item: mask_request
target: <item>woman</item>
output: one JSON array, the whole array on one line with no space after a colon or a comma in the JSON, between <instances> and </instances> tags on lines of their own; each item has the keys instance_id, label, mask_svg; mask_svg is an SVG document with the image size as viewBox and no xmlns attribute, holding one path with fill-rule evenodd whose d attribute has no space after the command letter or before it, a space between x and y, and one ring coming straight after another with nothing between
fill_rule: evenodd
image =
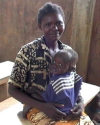
<instances>
[{"instance_id":1,"label":"woman","mask_svg":"<svg viewBox=\"0 0 100 125\"><path fill-rule=\"evenodd\" d=\"M65 25L64 21L65 21L64 13L61 7L55 4L50 3L46 3L44 6L39 9L38 16L38 25L40 29L43 33L43 36L23 46L16 56L15 63L8 84L9 82L9 92L11 96L12 96L21 102L26 105L25 106L25 110L27 106L29 109L34 107L45 113L48 117L55 120L59 120L61 118L66 116L66 114L57 109L54 105L50 103L46 103L39 99L41 92L45 91L45 89L49 82L49 64L51 63L53 55L58 51L62 49L70 48L70 47L64 44L59 40L61 37L65 29ZM72 113L78 116L81 115L83 108L83 104L81 96L80 95L74 108ZM28 114L29 110L25 113Z\"/></svg>"}]
</instances>

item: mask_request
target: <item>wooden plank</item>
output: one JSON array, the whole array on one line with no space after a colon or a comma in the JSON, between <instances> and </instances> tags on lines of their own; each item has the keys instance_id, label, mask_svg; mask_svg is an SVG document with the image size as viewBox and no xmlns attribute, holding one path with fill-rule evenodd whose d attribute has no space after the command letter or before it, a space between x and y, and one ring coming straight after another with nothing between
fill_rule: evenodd
<instances>
[{"instance_id":1,"label":"wooden plank","mask_svg":"<svg viewBox=\"0 0 100 125\"><path fill-rule=\"evenodd\" d=\"M12 68L14 64L14 63L10 61L7 61L0 63L0 85L1 85L7 82L12 70Z\"/></svg>"},{"instance_id":2,"label":"wooden plank","mask_svg":"<svg viewBox=\"0 0 100 125\"><path fill-rule=\"evenodd\" d=\"M88 59L90 44L91 33L93 18L95 3L96 0L74 0L73 16L72 27L71 44L74 49L78 52L79 56L79 60L77 66L78 72L82 77L83 75L84 80L86 79L87 71L88 63Z\"/></svg>"},{"instance_id":3,"label":"wooden plank","mask_svg":"<svg viewBox=\"0 0 100 125\"><path fill-rule=\"evenodd\" d=\"M6 124L11 125L32 125L29 121L24 118L23 117L21 112L23 108L23 105L20 103L16 103L18 104L13 105L5 110L1 111L0 114L0 124L4 125L8 125Z\"/></svg>"},{"instance_id":4,"label":"wooden plank","mask_svg":"<svg viewBox=\"0 0 100 125\"><path fill-rule=\"evenodd\" d=\"M18 103L19 103L17 100L12 97L9 98L1 102L0 103L0 112Z\"/></svg>"},{"instance_id":5,"label":"wooden plank","mask_svg":"<svg viewBox=\"0 0 100 125\"><path fill-rule=\"evenodd\" d=\"M8 82L9 77L5 77L5 78L0 79L0 85L4 84Z\"/></svg>"},{"instance_id":6,"label":"wooden plank","mask_svg":"<svg viewBox=\"0 0 100 125\"><path fill-rule=\"evenodd\" d=\"M7 84L9 76L10 76L12 69L12 68L14 64L14 63L9 61L5 61L5 62L0 63L0 102L3 101L3 100L8 98L9 97L8 90L8 84Z\"/></svg>"},{"instance_id":7,"label":"wooden plank","mask_svg":"<svg viewBox=\"0 0 100 125\"><path fill-rule=\"evenodd\" d=\"M100 86L100 0L96 0L95 10L94 11L93 26L91 40L90 52L89 56L89 60L88 71L87 82L95 83L96 85Z\"/></svg>"},{"instance_id":8,"label":"wooden plank","mask_svg":"<svg viewBox=\"0 0 100 125\"><path fill-rule=\"evenodd\" d=\"M82 98L83 96L85 106L89 103L90 103L93 98L98 94L99 91L100 93L100 87L98 86L87 83L83 82L81 92Z\"/></svg>"},{"instance_id":9,"label":"wooden plank","mask_svg":"<svg viewBox=\"0 0 100 125\"><path fill-rule=\"evenodd\" d=\"M0 78L1 82L5 77L5 79L10 76L12 69L12 68L14 64L14 63L10 61L7 61L0 63Z\"/></svg>"},{"instance_id":10,"label":"wooden plank","mask_svg":"<svg viewBox=\"0 0 100 125\"><path fill-rule=\"evenodd\" d=\"M8 92L8 88L7 83L0 85L0 102L8 98L9 96Z\"/></svg>"}]
</instances>

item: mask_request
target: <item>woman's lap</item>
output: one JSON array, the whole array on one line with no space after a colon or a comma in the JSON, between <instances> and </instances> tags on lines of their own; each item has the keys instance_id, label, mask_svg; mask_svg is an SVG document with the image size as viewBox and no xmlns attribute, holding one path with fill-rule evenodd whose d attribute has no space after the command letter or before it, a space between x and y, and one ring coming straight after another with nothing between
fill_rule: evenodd
<instances>
[{"instance_id":1,"label":"woman's lap","mask_svg":"<svg viewBox=\"0 0 100 125\"><path fill-rule=\"evenodd\" d=\"M47 117L43 112L41 112L37 109L34 108L30 110L29 111L27 114L27 118L32 124L33 125L94 125L92 121L90 120L89 116L87 116L84 112L83 114L80 118L79 120L74 120L68 121L64 120L58 121L56 122Z\"/></svg>"}]
</instances>

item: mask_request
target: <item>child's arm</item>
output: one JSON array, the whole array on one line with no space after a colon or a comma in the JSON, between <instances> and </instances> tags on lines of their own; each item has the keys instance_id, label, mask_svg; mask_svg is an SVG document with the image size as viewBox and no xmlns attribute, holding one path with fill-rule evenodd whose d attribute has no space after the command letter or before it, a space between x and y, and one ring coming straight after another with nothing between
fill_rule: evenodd
<instances>
[{"instance_id":1,"label":"child's arm","mask_svg":"<svg viewBox=\"0 0 100 125\"><path fill-rule=\"evenodd\" d=\"M73 115L77 117L81 116L82 113L84 109L84 104L83 99L80 93L78 96L77 102L74 107L71 111Z\"/></svg>"},{"instance_id":2,"label":"child's arm","mask_svg":"<svg viewBox=\"0 0 100 125\"><path fill-rule=\"evenodd\" d=\"M55 93L53 89L51 84L49 84L46 89L46 90L42 95L42 96L47 103L50 104L52 104L50 105L54 107L52 108L55 108L58 112L59 113L55 114L55 118L52 119L59 120L63 118L61 117L66 117L66 113L63 112L58 109L58 108L62 108L65 106L63 104L59 104L55 102ZM63 114L61 115L58 114ZM48 106L49 106L49 105L48 104ZM49 109L48 108L48 110L49 110ZM50 110L51 110L51 109L50 108Z\"/></svg>"}]
</instances>

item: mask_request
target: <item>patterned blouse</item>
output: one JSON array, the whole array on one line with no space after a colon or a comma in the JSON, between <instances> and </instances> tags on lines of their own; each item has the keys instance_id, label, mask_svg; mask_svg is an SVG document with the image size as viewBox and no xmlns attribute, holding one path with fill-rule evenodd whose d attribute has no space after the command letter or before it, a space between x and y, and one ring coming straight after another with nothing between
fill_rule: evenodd
<instances>
[{"instance_id":1,"label":"patterned blouse","mask_svg":"<svg viewBox=\"0 0 100 125\"><path fill-rule=\"evenodd\" d=\"M20 51L18 53L16 57L14 66L12 70L12 72L10 78L8 82L10 84L12 84L17 87L22 89L24 91L30 95L35 98L37 97L37 93L42 92L40 91L45 91L46 87L49 82L49 64L50 64L52 60L52 56L50 54L49 49L46 44L44 38L45 37L41 37L23 46L22 47ZM59 49L63 49L70 48L69 46L64 44L59 41L58 40Z\"/></svg>"}]
</instances>

